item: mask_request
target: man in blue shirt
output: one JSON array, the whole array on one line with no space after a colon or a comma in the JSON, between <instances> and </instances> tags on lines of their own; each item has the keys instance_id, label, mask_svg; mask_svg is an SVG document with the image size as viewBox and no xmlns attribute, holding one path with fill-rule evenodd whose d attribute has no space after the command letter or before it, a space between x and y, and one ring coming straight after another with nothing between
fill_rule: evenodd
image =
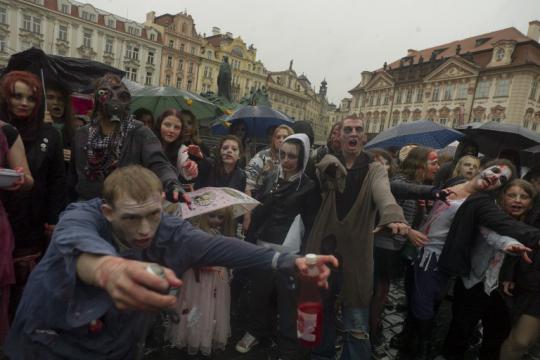
<instances>
[{"instance_id":1,"label":"man in blue shirt","mask_svg":"<svg viewBox=\"0 0 540 360\"><path fill-rule=\"evenodd\" d=\"M295 268L303 272L307 270L306 259L263 248L232 238L213 236L195 228L181 219L162 214L162 184L151 171L139 166L128 166L115 171L105 180L103 198L71 205L62 215L45 256L30 276L4 349L10 359L133 359L144 338L150 312L175 306L176 297L166 294L168 287L181 287L181 280L175 276L192 267L213 265L242 268L273 269L292 272ZM334 256L319 256L319 286L325 287L329 271L324 263L338 264ZM149 263L158 263L165 267L165 278L160 278L147 270Z\"/></svg>"}]
</instances>

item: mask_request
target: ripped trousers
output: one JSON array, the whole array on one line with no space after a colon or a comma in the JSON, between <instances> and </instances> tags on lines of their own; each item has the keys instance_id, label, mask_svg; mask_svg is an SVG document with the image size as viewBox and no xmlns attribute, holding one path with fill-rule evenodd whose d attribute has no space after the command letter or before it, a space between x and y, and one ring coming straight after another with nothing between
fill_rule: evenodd
<instances>
[{"instance_id":1,"label":"ripped trousers","mask_svg":"<svg viewBox=\"0 0 540 360\"><path fill-rule=\"evenodd\" d=\"M341 360L371 360L371 348L369 336L369 308L352 308L342 307L342 327L344 331L343 340L343 348ZM336 313L335 306L336 300L340 287L339 281L330 281L330 288L323 298L324 305L323 324L323 337L320 345L312 350L311 360L332 360L335 358L336 326Z\"/></svg>"}]
</instances>

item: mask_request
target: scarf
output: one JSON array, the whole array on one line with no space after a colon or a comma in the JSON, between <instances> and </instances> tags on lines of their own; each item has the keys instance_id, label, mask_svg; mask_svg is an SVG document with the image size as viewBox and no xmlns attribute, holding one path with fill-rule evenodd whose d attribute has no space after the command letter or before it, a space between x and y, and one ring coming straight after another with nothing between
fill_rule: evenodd
<instances>
[{"instance_id":1,"label":"scarf","mask_svg":"<svg viewBox=\"0 0 540 360\"><path fill-rule=\"evenodd\" d=\"M106 135L101 132L97 118L92 119L89 131L87 143L85 149L87 156L87 164L85 168L85 173L89 180L94 181L98 180L103 181L111 172L117 168L123 145L129 131L135 128L135 123L131 114L128 118L121 122L120 127L115 129L112 133Z\"/></svg>"}]
</instances>

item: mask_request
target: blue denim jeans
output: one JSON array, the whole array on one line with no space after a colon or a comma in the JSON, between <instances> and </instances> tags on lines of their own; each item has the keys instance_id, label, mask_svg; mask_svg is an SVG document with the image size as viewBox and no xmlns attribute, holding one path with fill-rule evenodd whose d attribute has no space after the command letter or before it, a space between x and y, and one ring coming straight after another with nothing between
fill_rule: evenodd
<instances>
[{"instance_id":1,"label":"blue denim jeans","mask_svg":"<svg viewBox=\"0 0 540 360\"><path fill-rule=\"evenodd\" d=\"M343 319L345 334L342 356L341 357L342 360L371 360L371 348L369 336L369 308L343 308Z\"/></svg>"}]
</instances>

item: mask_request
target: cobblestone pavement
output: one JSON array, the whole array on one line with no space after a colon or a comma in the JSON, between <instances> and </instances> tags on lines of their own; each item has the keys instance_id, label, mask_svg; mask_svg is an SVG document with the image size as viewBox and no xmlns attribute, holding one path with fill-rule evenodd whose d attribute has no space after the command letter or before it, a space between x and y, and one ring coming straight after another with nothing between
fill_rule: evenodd
<instances>
[{"instance_id":1,"label":"cobblestone pavement","mask_svg":"<svg viewBox=\"0 0 540 360\"><path fill-rule=\"evenodd\" d=\"M256 346L249 354L240 354L234 350L234 346L243 334L244 325L249 319L245 318L243 310L249 300L249 295L243 295L238 298L232 309L232 335L228 348L224 351L216 353L210 357L196 356L189 356L183 351L169 347L163 347L149 352L144 360L151 360L174 359L178 360L191 359L236 360L273 360L277 358L274 344L268 343ZM390 348L388 344L392 336L402 330L404 319L404 313L399 311L404 307L405 297L402 282L397 282L391 285L389 297L389 303L385 310L383 318L383 333L385 337L385 355L378 360L393 360L397 358L397 350ZM445 300L440 307L433 336L434 354L439 354L451 319L451 301ZM540 341L530 354L524 357L524 360L540 360ZM475 347L468 352L465 360L476 360ZM435 360L445 360L441 356L437 356Z\"/></svg>"}]
</instances>

